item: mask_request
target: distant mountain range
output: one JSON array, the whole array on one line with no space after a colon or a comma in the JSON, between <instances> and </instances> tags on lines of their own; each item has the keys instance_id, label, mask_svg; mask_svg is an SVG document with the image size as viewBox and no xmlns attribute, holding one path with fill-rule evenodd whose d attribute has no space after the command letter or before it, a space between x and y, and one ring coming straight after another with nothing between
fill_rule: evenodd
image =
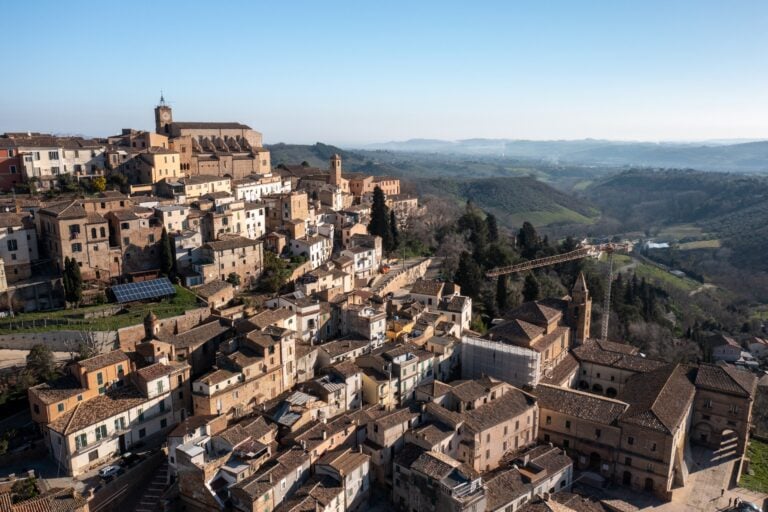
<instances>
[{"instance_id":1,"label":"distant mountain range","mask_svg":"<svg viewBox=\"0 0 768 512\"><path fill-rule=\"evenodd\" d=\"M528 159L560 164L572 164L615 167L642 167L695 169L710 171L725 171L759 173L768 172L768 141L713 141L690 143L668 142L660 143L613 141L592 139L540 141L497 139L470 139L455 141L427 139L413 139L408 141L373 144L357 148L372 151L380 150L400 152L452 154L501 157L513 159Z\"/></svg>"}]
</instances>

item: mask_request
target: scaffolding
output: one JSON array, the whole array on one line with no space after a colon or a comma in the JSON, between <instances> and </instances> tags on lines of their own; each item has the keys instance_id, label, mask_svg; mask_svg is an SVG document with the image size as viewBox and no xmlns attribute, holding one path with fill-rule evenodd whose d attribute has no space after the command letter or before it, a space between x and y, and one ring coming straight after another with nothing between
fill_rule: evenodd
<instances>
[{"instance_id":1,"label":"scaffolding","mask_svg":"<svg viewBox=\"0 0 768 512\"><path fill-rule=\"evenodd\" d=\"M462 379L476 379L487 376L502 380L518 387L537 385L541 370L541 354L532 349L506 344L501 342L467 336L462 336L461 357Z\"/></svg>"}]
</instances>

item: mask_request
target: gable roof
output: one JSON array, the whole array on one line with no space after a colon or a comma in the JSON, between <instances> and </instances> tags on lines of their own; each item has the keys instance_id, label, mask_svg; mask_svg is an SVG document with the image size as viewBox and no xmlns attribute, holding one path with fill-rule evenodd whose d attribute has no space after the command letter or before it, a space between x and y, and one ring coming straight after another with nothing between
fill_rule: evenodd
<instances>
[{"instance_id":1,"label":"gable roof","mask_svg":"<svg viewBox=\"0 0 768 512\"><path fill-rule=\"evenodd\" d=\"M742 397L749 397L754 396L758 380L755 375L750 372L734 368L730 366L722 366L711 364L700 364L696 375L695 386Z\"/></svg>"},{"instance_id":2,"label":"gable roof","mask_svg":"<svg viewBox=\"0 0 768 512\"><path fill-rule=\"evenodd\" d=\"M668 365L657 370L647 373L634 375L629 378L618 398L629 403L629 408L622 414L621 422L630 423L654 430L670 434L674 433L683 424L694 398L695 390L693 383L692 368L681 365Z\"/></svg>"},{"instance_id":3,"label":"gable roof","mask_svg":"<svg viewBox=\"0 0 768 512\"><path fill-rule=\"evenodd\" d=\"M544 384L539 384L532 393L537 397L540 408L556 411L577 418L589 420L608 425L614 423L629 406L626 402L621 401L566 388Z\"/></svg>"}]
</instances>

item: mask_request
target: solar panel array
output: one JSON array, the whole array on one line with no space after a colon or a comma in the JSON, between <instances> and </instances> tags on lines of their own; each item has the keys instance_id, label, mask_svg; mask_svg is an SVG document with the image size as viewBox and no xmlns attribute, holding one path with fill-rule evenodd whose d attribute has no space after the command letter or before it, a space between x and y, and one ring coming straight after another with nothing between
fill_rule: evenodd
<instances>
[{"instance_id":1,"label":"solar panel array","mask_svg":"<svg viewBox=\"0 0 768 512\"><path fill-rule=\"evenodd\" d=\"M121 303L172 296L176 294L176 290L168 278L162 278L140 282L115 285L111 289L116 298L117 302Z\"/></svg>"}]
</instances>

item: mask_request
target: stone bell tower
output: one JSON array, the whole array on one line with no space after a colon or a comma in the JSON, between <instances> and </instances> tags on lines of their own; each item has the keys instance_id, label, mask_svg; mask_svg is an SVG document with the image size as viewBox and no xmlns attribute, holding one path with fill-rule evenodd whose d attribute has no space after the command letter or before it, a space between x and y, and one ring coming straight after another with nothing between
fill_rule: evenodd
<instances>
[{"instance_id":1,"label":"stone bell tower","mask_svg":"<svg viewBox=\"0 0 768 512\"><path fill-rule=\"evenodd\" d=\"M589 293L583 273L581 271L572 290L570 303L568 305L568 315L571 327L574 329L574 345L579 345L591 337L591 312L592 300Z\"/></svg>"},{"instance_id":2,"label":"stone bell tower","mask_svg":"<svg viewBox=\"0 0 768 512\"><path fill-rule=\"evenodd\" d=\"M167 104L161 92L160 102L155 108L155 121L156 133L168 136L170 135L170 126L173 122L171 107Z\"/></svg>"},{"instance_id":3,"label":"stone bell tower","mask_svg":"<svg viewBox=\"0 0 768 512\"><path fill-rule=\"evenodd\" d=\"M342 186L342 160L339 154L333 154L330 158L330 176L329 183L338 187Z\"/></svg>"}]
</instances>

